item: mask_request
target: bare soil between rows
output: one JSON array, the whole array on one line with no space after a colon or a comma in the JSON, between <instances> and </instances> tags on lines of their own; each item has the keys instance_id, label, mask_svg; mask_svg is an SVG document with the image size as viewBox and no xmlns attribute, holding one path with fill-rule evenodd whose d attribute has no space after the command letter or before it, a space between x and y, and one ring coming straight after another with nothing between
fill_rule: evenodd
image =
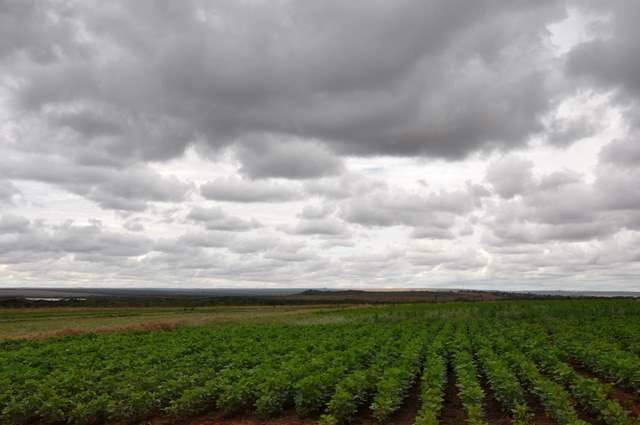
<instances>
[{"instance_id":1,"label":"bare soil between rows","mask_svg":"<svg viewBox=\"0 0 640 425\"><path fill-rule=\"evenodd\" d=\"M535 425L554 425L556 424L549 416L544 409L544 408L536 396L528 392L525 395L527 404L532 414L531 423Z\"/></svg>"},{"instance_id":2,"label":"bare soil between rows","mask_svg":"<svg viewBox=\"0 0 640 425\"><path fill-rule=\"evenodd\" d=\"M618 385L609 383L610 385L610 390L609 397L619 402L621 406L635 417L640 419L640 395L634 394L618 386ZM601 378L579 363L575 362L571 362L570 365L577 373L587 378L596 379L602 382L607 383L605 379Z\"/></svg>"},{"instance_id":3,"label":"bare soil between rows","mask_svg":"<svg viewBox=\"0 0 640 425\"><path fill-rule=\"evenodd\" d=\"M294 410L290 409L283 415L277 418L261 419L250 413L237 415L232 417L225 417L218 413L212 413L192 418L178 420L162 417L143 422L148 425L315 425L319 423L318 418L301 418L296 415ZM449 367L447 371L447 381L441 417L441 425L462 425L466 423L466 417L461 399L459 398L454 371ZM411 389L407 398L398 412L389 419L383 425L413 425L420 405L419 398L420 389L417 382ZM486 395L485 402L486 418L490 425L512 425L512 418L504 411L492 392L484 376L481 376L481 383ZM639 397L613 385L611 389L610 397L616 400L635 417L640 417L640 406ZM532 413L531 423L535 425L555 425L554 421L550 418L537 398L531 394L527 394L527 402ZM381 425L370 414L369 409L365 406L351 425ZM577 406L576 410L580 418L591 424L598 425L602 423ZM578 364L570 364L577 372L588 378L599 378L587 369Z\"/></svg>"},{"instance_id":4,"label":"bare soil between rows","mask_svg":"<svg viewBox=\"0 0 640 425\"><path fill-rule=\"evenodd\" d=\"M142 422L142 424L149 425L317 425L319 422L318 418L301 418L296 415L294 409L290 409L283 415L275 418L263 419L257 417L251 413L237 415L230 417L226 417L218 413L205 414L197 417L181 419L178 420L166 417L158 417ZM419 398L419 385L415 384L411 389L406 399L400 409L390 418L383 425L413 425L420 405ZM368 406L363 406L361 414L350 424L355 425L380 425L382 424L371 416Z\"/></svg>"},{"instance_id":5,"label":"bare soil between rows","mask_svg":"<svg viewBox=\"0 0 640 425\"><path fill-rule=\"evenodd\" d=\"M465 424L465 414L461 399L458 395L458 390L455 381L455 375L450 365L449 364L447 371L447 383L445 389L445 394L441 416L441 425L456 425Z\"/></svg>"},{"instance_id":6,"label":"bare soil between rows","mask_svg":"<svg viewBox=\"0 0 640 425\"><path fill-rule=\"evenodd\" d=\"M485 393L485 398L484 402L486 418L489 424L494 425L512 425L514 420L506 413L492 391L485 375L481 373L480 376L480 383Z\"/></svg>"}]
</instances>

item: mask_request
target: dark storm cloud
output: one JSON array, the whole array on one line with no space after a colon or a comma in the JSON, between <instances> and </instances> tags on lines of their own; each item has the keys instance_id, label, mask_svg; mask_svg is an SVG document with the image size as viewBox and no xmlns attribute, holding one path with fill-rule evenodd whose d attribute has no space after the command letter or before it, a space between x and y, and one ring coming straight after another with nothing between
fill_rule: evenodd
<instances>
[{"instance_id":1,"label":"dark storm cloud","mask_svg":"<svg viewBox=\"0 0 640 425\"><path fill-rule=\"evenodd\" d=\"M332 154L381 155L425 155L457 159L477 150L511 147L524 144L531 135L543 130L541 118L553 108L558 89L551 74L544 25L564 17L565 9L555 1L533 2L456 1L344 2L333 1L314 4L303 2L202 2L194 0L177 4L152 2L80 3L63 6L57 2L4 3L5 16L23 20L26 33L8 28L5 43L15 55L4 63L7 75L22 81L10 88L15 106L46 121L52 132L64 128L79 137L65 149L72 152L88 143L94 154L126 160L176 158L190 143L204 143L215 148L237 144L244 174L254 177L308 178L337 173L342 165ZM48 62L14 58L18 51L31 52L31 48L50 52ZM297 138L312 139L318 144L305 159ZM65 15L52 26L42 25L42 19L52 14ZM263 135L282 142L254 142Z\"/></svg>"}]
</instances>

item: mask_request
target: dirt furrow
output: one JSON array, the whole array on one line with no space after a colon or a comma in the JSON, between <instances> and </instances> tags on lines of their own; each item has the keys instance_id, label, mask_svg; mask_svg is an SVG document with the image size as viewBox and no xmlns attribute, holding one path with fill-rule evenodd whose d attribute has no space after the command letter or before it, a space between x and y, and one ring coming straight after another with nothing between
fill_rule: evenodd
<instances>
[{"instance_id":1,"label":"dirt furrow","mask_svg":"<svg viewBox=\"0 0 640 425\"><path fill-rule=\"evenodd\" d=\"M458 391L455 380L455 375L450 365L447 371L447 384L445 388L445 395L442 412L441 425L457 425L464 424L466 418L461 400L458 395Z\"/></svg>"}]
</instances>

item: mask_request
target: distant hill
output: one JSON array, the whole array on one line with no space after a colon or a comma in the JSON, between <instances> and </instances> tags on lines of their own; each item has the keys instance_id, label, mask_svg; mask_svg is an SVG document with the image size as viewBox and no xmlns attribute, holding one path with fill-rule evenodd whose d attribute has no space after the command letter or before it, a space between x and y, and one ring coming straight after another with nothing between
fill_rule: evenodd
<instances>
[{"instance_id":1,"label":"distant hill","mask_svg":"<svg viewBox=\"0 0 640 425\"><path fill-rule=\"evenodd\" d=\"M514 293L498 291L454 290L387 290L383 291L367 290L323 290L311 289L298 294L292 294L285 297L291 300L310 300L329 302L399 303L412 302L439 302L462 301L491 301L507 299L521 299L540 298L546 296L526 293Z\"/></svg>"},{"instance_id":2,"label":"distant hill","mask_svg":"<svg viewBox=\"0 0 640 425\"><path fill-rule=\"evenodd\" d=\"M640 297L640 291L572 291L563 291L560 290L556 291L533 291L527 292L539 295L563 296L574 297Z\"/></svg>"},{"instance_id":3,"label":"distant hill","mask_svg":"<svg viewBox=\"0 0 640 425\"><path fill-rule=\"evenodd\" d=\"M187 306L191 307L217 305L268 305L301 304L414 303L450 302L455 301L493 301L513 299L534 299L592 297L639 297L640 293L624 292L603 292L585 291L581 292L559 291L517 292L447 289L358 290L354 289L341 290L329 289L299 289L289 288L267 289L223 289L121 288L0 288L0 307L80 306L89 307L132 306Z\"/></svg>"}]
</instances>

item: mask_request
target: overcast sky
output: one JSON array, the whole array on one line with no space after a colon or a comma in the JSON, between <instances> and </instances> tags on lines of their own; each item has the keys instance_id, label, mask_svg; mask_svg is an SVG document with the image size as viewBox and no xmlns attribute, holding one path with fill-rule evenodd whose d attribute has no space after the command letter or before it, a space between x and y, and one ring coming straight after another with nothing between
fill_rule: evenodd
<instances>
[{"instance_id":1,"label":"overcast sky","mask_svg":"<svg viewBox=\"0 0 640 425\"><path fill-rule=\"evenodd\" d=\"M0 0L0 286L333 287L640 290L640 1L473 0L262 0L178 1Z\"/></svg>"}]
</instances>

